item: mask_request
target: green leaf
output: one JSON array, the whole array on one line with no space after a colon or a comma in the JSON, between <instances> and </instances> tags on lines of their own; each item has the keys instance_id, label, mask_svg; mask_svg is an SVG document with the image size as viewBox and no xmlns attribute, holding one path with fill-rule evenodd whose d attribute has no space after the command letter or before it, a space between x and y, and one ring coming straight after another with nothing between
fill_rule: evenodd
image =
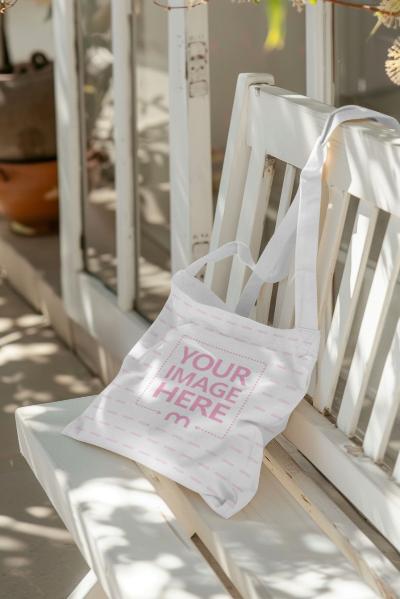
<instances>
[{"instance_id":1,"label":"green leaf","mask_svg":"<svg viewBox=\"0 0 400 599\"><path fill-rule=\"evenodd\" d=\"M280 49L284 46L285 40L287 0L265 0L266 4L267 28L267 34L264 45L267 50Z\"/></svg>"}]
</instances>

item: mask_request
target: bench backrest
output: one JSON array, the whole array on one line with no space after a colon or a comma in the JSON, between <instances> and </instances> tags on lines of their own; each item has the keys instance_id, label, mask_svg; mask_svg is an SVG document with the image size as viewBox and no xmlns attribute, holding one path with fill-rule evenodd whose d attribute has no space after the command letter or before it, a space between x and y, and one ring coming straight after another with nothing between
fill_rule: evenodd
<instances>
[{"instance_id":1,"label":"bench backrest","mask_svg":"<svg viewBox=\"0 0 400 599\"><path fill-rule=\"evenodd\" d=\"M400 268L400 140L396 134L380 125L369 122L341 125L330 142L329 158L324 173L318 266L320 327L322 332L321 351L310 395L293 414L285 434L394 545L400 549L400 460L395 436L400 437L400 427L396 420L400 398L400 309L398 276ZM241 75L238 81L222 176L211 245L212 249L234 238L249 243L255 258L265 244L266 237L264 223L268 221L270 234L286 212L292 199L298 173L303 166L332 108L302 96L263 83L254 76ZM293 326L293 289L290 277L277 286L264 285L254 316L261 321L272 322L279 327ZM231 305L235 304L248 274L240 262L210 264L206 273L206 282ZM274 210L274 194L280 195Z\"/></svg>"}]
</instances>

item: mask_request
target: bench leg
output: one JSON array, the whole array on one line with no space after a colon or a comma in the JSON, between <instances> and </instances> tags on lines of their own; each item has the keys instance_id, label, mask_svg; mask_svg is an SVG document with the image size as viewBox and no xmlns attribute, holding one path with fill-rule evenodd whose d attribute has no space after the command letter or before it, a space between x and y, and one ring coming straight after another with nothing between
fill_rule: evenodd
<instances>
[{"instance_id":1,"label":"bench leg","mask_svg":"<svg viewBox=\"0 0 400 599\"><path fill-rule=\"evenodd\" d=\"M95 575L93 571L89 569L89 572L85 576L79 583L72 592L66 599L107 599L107 597L99 584Z\"/></svg>"}]
</instances>

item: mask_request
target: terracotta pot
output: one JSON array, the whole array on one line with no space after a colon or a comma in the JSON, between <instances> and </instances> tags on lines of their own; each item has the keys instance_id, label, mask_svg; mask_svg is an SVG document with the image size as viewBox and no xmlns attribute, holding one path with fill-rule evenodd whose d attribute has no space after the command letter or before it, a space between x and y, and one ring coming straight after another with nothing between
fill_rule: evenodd
<instances>
[{"instance_id":1,"label":"terracotta pot","mask_svg":"<svg viewBox=\"0 0 400 599\"><path fill-rule=\"evenodd\" d=\"M28 63L14 65L12 73L0 75L0 210L11 222L11 227L19 233L34 234L45 232L52 228L58 219L56 146L53 66L42 52L35 52Z\"/></svg>"},{"instance_id":2,"label":"terracotta pot","mask_svg":"<svg viewBox=\"0 0 400 599\"><path fill-rule=\"evenodd\" d=\"M20 233L31 234L39 234L51 230L57 222L58 216L57 171L57 161L51 161L28 163L8 163L0 162L0 205L3 213L13 223L13 229Z\"/></svg>"},{"instance_id":3,"label":"terracotta pot","mask_svg":"<svg viewBox=\"0 0 400 599\"><path fill-rule=\"evenodd\" d=\"M51 160L56 158L55 106L54 95L53 66L42 53L36 52L29 63L16 65L13 73L0 75L0 161L18 162Z\"/></svg>"}]
</instances>

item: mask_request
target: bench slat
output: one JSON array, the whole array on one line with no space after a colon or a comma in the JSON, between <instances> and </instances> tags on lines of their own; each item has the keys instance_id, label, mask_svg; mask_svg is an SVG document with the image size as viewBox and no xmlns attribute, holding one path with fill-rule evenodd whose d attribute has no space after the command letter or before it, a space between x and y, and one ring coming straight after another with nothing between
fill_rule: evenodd
<instances>
[{"instance_id":1,"label":"bench slat","mask_svg":"<svg viewBox=\"0 0 400 599\"><path fill-rule=\"evenodd\" d=\"M264 220L269 201L271 189L275 171L275 165L274 160L265 155L260 146L252 146L243 199L236 234L236 239L249 245L255 259L258 255L261 242ZM246 278L247 267L242 263L238 257L234 257L226 298L228 306L233 307L237 304Z\"/></svg>"},{"instance_id":2,"label":"bench slat","mask_svg":"<svg viewBox=\"0 0 400 599\"><path fill-rule=\"evenodd\" d=\"M273 322L274 326L282 328L288 328L293 326L294 316L294 284L293 275L294 263L292 263L290 267L289 274L287 278L281 281L278 285L277 295L273 318ZM281 202L284 198L284 204L281 215L280 212L281 207L279 206L277 225L289 208L288 201L290 205L290 198L288 198L289 188L287 190L286 194L284 194L285 188L285 178L282 189ZM290 182L293 187L297 170L296 168L289 164L287 164L287 168L290 168Z\"/></svg>"},{"instance_id":3,"label":"bench slat","mask_svg":"<svg viewBox=\"0 0 400 599\"><path fill-rule=\"evenodd\" d=\"M399 452L393 472L393 476L394 480L400 483L400 454Z\"/></svg>"},{"instance_id":4,"label":"bench slat","mask_svg":"<svg viewBox=\"0 0 400 599\"><path fill-rule=\"evenodd\" d=\"M360 529L338 506L326 493L322 486L323 481L318 477L318 484L299 466L297 460L301 460L314 475L316 471L294 447L286 441L280 441L285 444L285 450L278 441L272 441L264 452L264 462L284 486L335 544L354 565L362 577L382 596L387 597L398 596L400 592L400 579L398 571L392 563L385 557L381 553L373 543Z\"/></svg>"},{"instance_id":5,"label":"bench slat","mask_svg":"<svg viewBox=\"0 0 400 599\"><path fill-rule=\"evenodd\" d=\"M311 406L307 401L303 400L292 414L284 434L286 438L298 448L300 452L308 458L316 468L324 474L346 498L351 497L351 502L386 538L399 552L400 548L400 520L397 516L400 512L400 496L398 486L386 472L371 460L365 457L361 447L348 439L346 435L331 422Z\"/></svg>"},{"instance_id":6,"label":"bench slat","mask_svg":"<svg viewBox=\"0 0 400 599\"><path fill-rule=\"evenodd\" d=\"M309 509L305 509L306 501L301 508L299 502L288 493L272 472L262 465L259 488L255 498L238 514L228 520L221 518L209 509L200 496L145 468L161 496L166 497L179 520L185 516L194 524L197 534L215 558L227 576L246 599L287 599L296 595L295 589L301 586L303 599L346 596L367 598L376 596L374 592L357 577L352 565L309 515ZM366 552L370 551L369 560L377 570L374 574L359 554L357 566L368 580L373 581L374 588L386 589L382 596L392 599L396 596L391 589L391 583L398 584L397 572L366 539ZM351 551L355 554L362 543L360 532ZM378 572L382 564L388 573L381 581ZM339 526L339 519L334 522ZM186 504L181 500L184 496Z\"/></svg>"},{"instance_id":7,"label":"bench slat","mask_svg":"<svg viewBox=\"0 0 400 599\"><path fill-rule=\"evenodd\" d=\"M400 399L400 321L399 321L387 356L371 414L366 431L363 446L365 454L369 456L376 462L382 461L386 450L399 407Z\"/></svg>"},{"instance_id":8,"label":"bench slat","mask_svg":"<svg viewBox=\"0 0 400 599\"><path fill-rule=\"evenodd\" d=\"M360 293L378 215L378 209L364 200L360 200L355 219L350 243L346 258L343 274L328 336L324 350L319 362L318 383L317 391L314 398L314 405L321 411L331 408L344 356Z\"/></svg>"},{"instance_id":9,"label":"bench slat","mask_svg":"<svg viewBox=\"0 0 400 599\"><path fill-rule=\"evenodd\" d=\"M322 319L330 291L331 293L333 275L338 255L347 212L350 198L349 194L334 187L330 187L328 193L328 205L319 246L317 270L318 274L318 290L319 318Z\"/></svg>"},{"instance_id":10,"label":"bench slat","mask_svg":"<svg viewBox=\"0 0 400 599\"><path fill-rule=\"evenodd\" d=\"M380 208L400 218L400 208L398 198L398 190L400 186L400 173L398 167L400 160L399 133L375 123L366 121L355 126L350 123L343 124L334 133L330 142L335 148L335 159L327 170L327 183L345 191L356 197L366 199ZM311 99L277 87L260 86L258 98L257 127L261 134L263 128L266 153L300 168L304 166L315 141L322 130L326 118L333 108Z\"/></svg>"},{"instance_id":11,"label":"bench slat","mask_svg":"<svg viewBox=\"0 0 400 599\"><path fill-rule=\"evenodd\" d=\"M61 434L61 430L87 407L93 396L41 406L30 406L17 410L16 416L19 441L21 450L106 593L112 599L159 599L159 597L208 598L222 599L230 596L212 570L195 548L169 508L135 463L99 448L75 441Z\"/></svg>"},{"instance_id":12,"label":"bench slat","mask_svg":"<svg viewBox=\"0 0 400 599\"><path fill-rule=\"evenodd\" d=\"M400 268L400 219L392 215L389 220L373 279L360 329L337 420L338 427L349 436L355 434L368 382L369 375L376 356L381 336Z\"/></svg>"},{"instance_id":13,"label":"bench slat","mask_svg":"<svg viewBox=\"0 0 400 599\"><path fill-rule=\"evenodd\" d=\"M319 362L317 391L314 398L314 405L321 411L331 408L346 348L360 293L378 214L378 209L364 200L360 200L353 228L335 308L326 344Z\"/></svg>"},{"instance_id":14,"label":"bench slat","mask_svg":"<svg viewBox=\"0 0 400 599\"><path fill-rule=\"evenodd\" d=\"M165 478L122 457L102 449L75 441L59 434L63 427L87 407L92 397L69 400L43 406L22 408L17 411L18 430L22 451L111 599L175 597L206 597L217 599L228 596L205 561L196 553L161 496L166 499L189 536L195 531L229 578L246 599L285 598L296 595L295 590L301 587L303 599L331 599L335 597L372 598L376 595L359 577L351 564L265 466L262 470L259 491L247 507L234 517L226 520L214 513L198 495Z\"/></svg>"},{"instance_id":15,"label":"bench slat","mask_svg":"<svg viewBox=\"0 0 400 599\"><path fill-rule=\"evenodd\" d=\"M271 75L262 73L254 74L245 73L239 75L236 88L223 167L218 196L218 207L215 213L210 251L235 238L241 206L250 150L247 140L248 110L249 98L248 88L255 84L273 84L274 80ZM226 292L228 283L230 268L228 261L209 264L206 273L205 281L221 298Z\"/></svg>"},{"instance_id":16,"label":"bench slat","mask_svg":"<svg viewBox=\"0 0 400 599\"><path fill-rule=\"evenodd\" d=\"M292 196L296 173L296 168L289 164L286 164L285 169L276 219L275 228L279 225L286 213L290 205ZM273 286L272 284L264 284L257 302L256 317L256 321L267 323L269 312ZM284 293L283 289L280 294ZM283 281L280 285L283 285Z\"/></svg>"}]
</instances>

